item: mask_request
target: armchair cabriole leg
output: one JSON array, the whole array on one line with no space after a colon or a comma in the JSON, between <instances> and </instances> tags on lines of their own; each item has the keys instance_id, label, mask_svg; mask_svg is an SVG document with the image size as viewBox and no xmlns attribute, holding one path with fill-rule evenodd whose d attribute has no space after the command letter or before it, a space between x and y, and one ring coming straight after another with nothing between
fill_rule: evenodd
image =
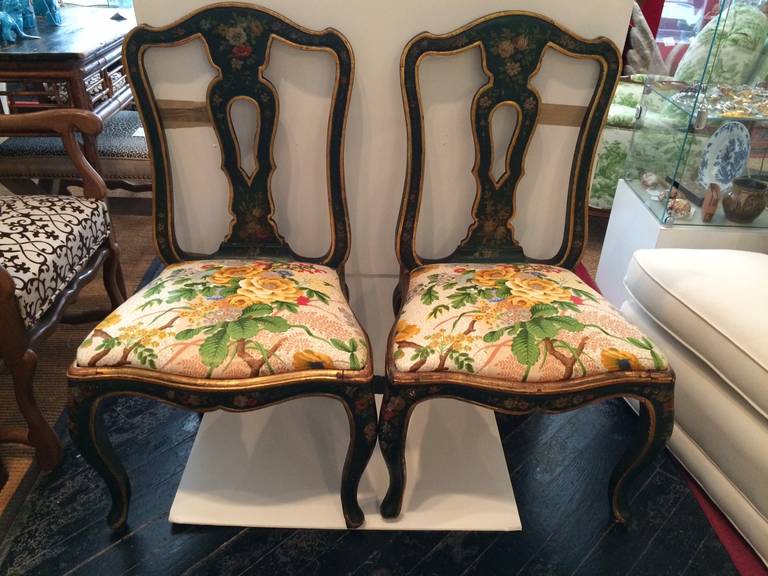
<instances>
[{"instance_id":1,"label":"armchair cabriole leg","mask_svg":"<svg viewBox=\"0 0 768 576\"><path fill-rule=\"evenodd\" d=\"M28 349L20 359L6 359L6 363L12 375L16 400L20 411L28 426L28 443L35 448L40 468L45 471L49 471L56 467L61 459L61 446L55 433L42 414L34 398L33 381L37 363L37 357L34 351Z\"/></svg>"},{"instance_id":2,"label":"armchair cabriole leg","mask_svg":"<svg viewBox=\"0 0 768 576\"><path fill-rule=\"evenodd\" d=\"M113 311L127 299L127 292L119 256L120 256L119 246L113 234L110 234L108 248L108 253L103 265L103 281L105 289L109 297L112 309Z\"/></svg>"}]
</instances>

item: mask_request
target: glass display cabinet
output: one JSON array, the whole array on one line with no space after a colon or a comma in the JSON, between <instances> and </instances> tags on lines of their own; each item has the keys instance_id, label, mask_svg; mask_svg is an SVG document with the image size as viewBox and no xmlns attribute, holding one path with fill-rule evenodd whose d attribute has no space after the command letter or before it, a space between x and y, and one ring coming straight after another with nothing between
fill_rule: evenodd
<instances>
[{"instance_id":1,"label":"glass display cabinet","mask_svg":"<svg viewBox=\"0 0 768 576\"><path fill-rule=\"evenodd\" d=\"M695 36L676 69L675 77L648 77L644 86L625 165L625 180L654 216L664 225L743 226L768 228L768 213L765 209L768 198L768 24L768 7L762 2L722 0L716 3L701 31Z\"/></svg>"}]
</instances>

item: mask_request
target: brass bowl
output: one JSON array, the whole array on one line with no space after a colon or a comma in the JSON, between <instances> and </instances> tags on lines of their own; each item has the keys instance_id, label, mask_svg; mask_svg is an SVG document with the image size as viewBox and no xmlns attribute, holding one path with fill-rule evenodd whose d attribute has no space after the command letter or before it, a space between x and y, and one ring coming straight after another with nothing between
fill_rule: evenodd
<instances>
[{"instance_id":1,"label":"brass bowl","mask_svg":"<svg viewBox=\"0 0 768 576\"><path fill-rule=\"evenodd\" d=\"M763 211L766 207L768 194L768 186L764 183L754 179L748 178L739 178L734 180L730 192L724 196L722 202L726 218L734 222L747 224L753 222Z\"/></svg>"}]
</instances>

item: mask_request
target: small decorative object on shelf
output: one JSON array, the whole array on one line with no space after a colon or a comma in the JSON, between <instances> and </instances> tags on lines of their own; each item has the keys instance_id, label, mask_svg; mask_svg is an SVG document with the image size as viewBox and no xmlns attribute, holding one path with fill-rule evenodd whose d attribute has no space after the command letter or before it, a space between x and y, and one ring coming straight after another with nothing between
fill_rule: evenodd
<instances>
[{"instance_id":1,"label":"small decorative object on shelf","mask_svg":"<svg viewBox=\"0 0 768 576\"><path fill-rule=\"evenodd\" d=\"M751 223L766 209L766 197L768 186L764 183L751 178L739 178L734 180L730 192L724 196L722 202L725 215L729 220L740 223Z\"/></svg>"},{"instance_id":2,"label":"small decorative object on shelf","mask_svg":"<svg viewBox=\"0 0 768 576\"><path fill-rule=\"evenodd\" d=\"M62 17L59 4L59 0L34 0L34 8L36 13L40 16L44 17L46 22L51 25L60 26L62 25Z\"/></svg>"},{"instance_id":3,"label":"small decorative object on shelf","mask_svg":"<svg viewBox=\"0 0 768 576\"><path fill-rule=\"evenodd\" d=\"M706 223L710 223L717 210L720 198L720 187L715 183L711 183L708 187L704 199L702 207L702 221Z\"/></svg>"},{"instance_id":4,"label":"small decorative object on shelf","mask_svg":"<svg viewBox=\"0 0 768 576\"><path fill-rule=\"evenodd\" d=\"M0 35L3 44L12 44L23 39L37 39L40 37L30 34L36 31L36 23L33 9L28 0L0 0Z\"/></svg>"}]
</instances>

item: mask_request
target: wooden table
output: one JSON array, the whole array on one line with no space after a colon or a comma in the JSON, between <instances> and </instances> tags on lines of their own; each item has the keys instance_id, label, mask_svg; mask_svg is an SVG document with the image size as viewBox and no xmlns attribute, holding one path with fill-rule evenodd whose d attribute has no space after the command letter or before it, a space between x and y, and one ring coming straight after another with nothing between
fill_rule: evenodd
<instances>
[{"instance_id":1,"label":"wooden table","mask_svg":"<svg viewBox=\"0 0 768 576\"><path fill-rule=\"evenodd\" d=\"M129 9L65 6L62 10L63 23L60 27L41 25L39 30L40 40L27 39L0 49L0 84L0 95L3 101L3 112L13 114L62 107L92 110L105 121L130 103L132 96L123 70L121 57L122 41L126 33L136 25L133 11ZM86 137L84 141L85 153L91 163L99 170L95 137ZM124 16L125 20L110 19L116 12Z\"/></svg>"}]
</instances>

